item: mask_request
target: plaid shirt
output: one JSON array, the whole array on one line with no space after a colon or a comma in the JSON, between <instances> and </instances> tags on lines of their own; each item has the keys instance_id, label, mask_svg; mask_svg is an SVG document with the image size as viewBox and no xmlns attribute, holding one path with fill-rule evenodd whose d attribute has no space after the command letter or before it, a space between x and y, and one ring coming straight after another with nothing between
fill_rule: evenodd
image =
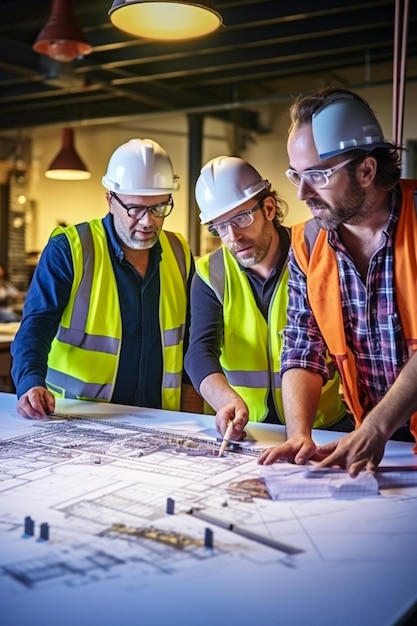
<instances>
[{"instance_id":1,"label":"plaid shirt","mask_svg":"<svg viewBox=\"0 0 417 626\"><path fill-rule=\"evenodd\" d=\"M382 234L380 244L370 260L365 285L352 259L340 240L336 230L328 231L328 242L336 254L339 274L344 325L347 344L355 356L358 374L359 396L362 405L368 412L383 397L408 359L408 354L395 297L393 258L393 238L401 206L401 194L398 188L393 194L389 218ZM288 325L284 332L284 347L281 372L297 367L306 368L320 373L326 382L328 376L324 352L326 347L308 303L305 275L300 269L291 250L289 257L289 294Z\"/></svg>"}]
</instances>

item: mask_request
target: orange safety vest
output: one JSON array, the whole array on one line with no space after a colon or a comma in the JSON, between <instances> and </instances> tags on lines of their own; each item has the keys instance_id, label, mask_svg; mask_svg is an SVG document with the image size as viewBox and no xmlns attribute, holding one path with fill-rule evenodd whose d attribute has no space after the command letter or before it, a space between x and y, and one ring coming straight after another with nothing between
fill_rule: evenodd
<instances>
[{"instance_id":1,"label":"orange safety vest","mask_svg":"<svg viewBox=\"0 0 417 626\"><path fill-rule=\"evenodd\" d=\"M335 253L327 241L327 230L318 229L313 219L292 227L292 245L295 257L300 268L307 277L307 292L311 309L329 352L334 360L340 374L344 398L355 418L356 428L360 425L365 415L365 410L359 400L356 363L354 355L347 345L343 322L338 267ZM415 293L417 274L417 180L400 180L402 192L402 206L394 236L394 278L397 303L404 334L410 357L417 349L417 302ZM417 412L411 417L410 429L417 443Z\"/></svg>"}]
</instances>

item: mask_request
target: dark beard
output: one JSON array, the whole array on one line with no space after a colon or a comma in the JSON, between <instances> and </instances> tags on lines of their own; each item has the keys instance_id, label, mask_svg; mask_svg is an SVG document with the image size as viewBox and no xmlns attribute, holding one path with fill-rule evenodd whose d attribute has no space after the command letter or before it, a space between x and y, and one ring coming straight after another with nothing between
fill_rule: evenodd
<instances>
[{"instance_id":1,"label":"dark beard","mask_svg":"<svg viewBox=\"0 0 417 626\"><path fill-rule=\"evenodd\" d=\"M349 196L342 207L333 208L328 204L322 200L318 199L312 199L306 203L310 209L326 209L327 215L323 217L313 217L319 227L326 230L331 230L335 229L341 224L350 224L352 225L361 223L369 214L369 206L366 193L360 187L356 181L352 181L351 189L349 191Z\"/></svg>"}]
</instances>

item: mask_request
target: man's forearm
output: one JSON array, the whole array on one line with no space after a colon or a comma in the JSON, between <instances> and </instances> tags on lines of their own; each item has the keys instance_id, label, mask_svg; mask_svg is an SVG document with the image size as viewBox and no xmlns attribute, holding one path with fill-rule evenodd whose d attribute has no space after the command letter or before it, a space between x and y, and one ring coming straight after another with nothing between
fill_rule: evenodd
<instances>
[{"instance_id":1,"label":"man's forearm","mask_svg":"<svg viewBox=\"0 0 417 626\"><path fill-rule=\"evenodd\" d=\"M238 400L242 402L240 397L230 386L224 374L215 372L204 378L200 385L200 393L206 401L215 411L219 411L224 406Z\"/></svg>"},{"instance_id":2,"label":"man's forearm","mask_svg":"<svg viewBox=\"0 0 417 626\"><path fill-rule=\"evenodd\" d=\"M304 369L298 368L288 370L283 374L282 381L282 388L284 412L287 432L287 438L300 435L311 436L311 432L318 406L323 383L323 379L320 374Z\"/></svg>"}]
</instances>

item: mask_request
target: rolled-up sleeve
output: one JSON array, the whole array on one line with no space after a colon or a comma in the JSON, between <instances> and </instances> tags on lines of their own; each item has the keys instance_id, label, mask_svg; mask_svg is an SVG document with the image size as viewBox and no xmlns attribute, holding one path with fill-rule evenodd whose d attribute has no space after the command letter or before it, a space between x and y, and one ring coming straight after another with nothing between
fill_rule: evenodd
<instances>
[{"instance_id":1,"label":"rolled-up sleeve","mask_svg":"<svg viewBox=\"0 0 417 626\"><path fill-rule=\"evenodd\" d=\"M294 258L292 250L289 252L289 281L288 285L289 299L287 325L284 331L284 342L281 360L281 375L286 371L293 368L301 368L311 370L321 374L325 384L328 379L328 369L326 363L326 346L308 302L306 276L300 269Z\"/></svg>"}]
</instances>

